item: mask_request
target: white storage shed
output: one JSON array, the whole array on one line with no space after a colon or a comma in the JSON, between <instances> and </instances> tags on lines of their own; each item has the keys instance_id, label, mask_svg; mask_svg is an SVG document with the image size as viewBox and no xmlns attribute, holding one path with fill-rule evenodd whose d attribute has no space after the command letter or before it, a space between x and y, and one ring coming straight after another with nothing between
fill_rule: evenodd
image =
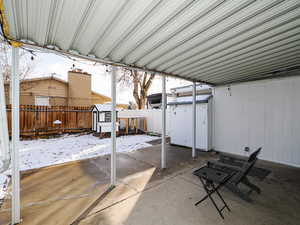
<instances>
[{"instance_id":1,"label":"white storage shed","mask_svg":"<svg viewBox=\"0 0 300 225\"><path fill-rule=\"evenodd\" d=\"M168 135L170 136L170 140L171 144L179 145L181 146L192 147L193 140L192 129L192 108L193 110L192 98L190 95L185 97L179 97L175 98L173 102L168 102L168 109L169 113L168 122ZM196 98L196 148L207 151L211 149L211 125L212 121L211 114L211 95L198 95Z\"/></svg>"}]
</instances>

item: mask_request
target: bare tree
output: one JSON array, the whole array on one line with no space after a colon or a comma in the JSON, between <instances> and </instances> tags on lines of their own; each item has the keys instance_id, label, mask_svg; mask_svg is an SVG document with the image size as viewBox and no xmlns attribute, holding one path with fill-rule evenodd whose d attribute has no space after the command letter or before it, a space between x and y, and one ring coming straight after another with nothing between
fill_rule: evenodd
<instances>
[{"instance_id":1,"label":"bare tree","mask_svg":"<svg viewBox=\"0 0 300 225\"><path fill-rule=\"evenodd\" d=\"M11 46L10 46L1 40L0 41L0 62L1 72L5 83L9 82L11 78L11 50ZM21 81L27 78L33 70L34 68L33 56L32 55L31 57L29 52L21 49L20 53L20 60L19 71L20 79ZM22 84L21 87L22 90L29 88L28 85Z\"/></svg>"},{"instance_id":2,"label":"bare tree","mask_svg":"<svg viewBox=\"0 0 300 225\"><path fill-rule=\"evenodd\" d=\"M155 75L154 73L144 72L135 70L127 69L122 69L122 73L120 73L120 77L118 79L119 84L124 85L122 86L132 87L133 89L133 96L135 100L138 109L144 109L146 105L148 92L154 79Z\"/></svg>"}]
</instances>

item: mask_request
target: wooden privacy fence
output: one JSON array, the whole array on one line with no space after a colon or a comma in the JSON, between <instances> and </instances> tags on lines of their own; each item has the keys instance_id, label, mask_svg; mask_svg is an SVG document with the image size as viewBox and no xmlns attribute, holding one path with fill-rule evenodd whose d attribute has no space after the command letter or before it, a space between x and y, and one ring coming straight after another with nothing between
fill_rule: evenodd
<instances>
[{"instance_id":1,"label":"wooden privacy fence","mask_svg":"<svg viewBox=\"0 0 300 225\"><path fill-rule=\"evenodd\" d=\"M64 133L86 131L91 129L92 125L92 118L91 107L84 107L62 106L46 106L24 105L20 105L20 135L25 136L42 135ZM11 132L11 105L7 105L7 110L8 124L9 132ZM62 123L60 124L53 123L58 120Z\"/></svg>"}]
</instances>

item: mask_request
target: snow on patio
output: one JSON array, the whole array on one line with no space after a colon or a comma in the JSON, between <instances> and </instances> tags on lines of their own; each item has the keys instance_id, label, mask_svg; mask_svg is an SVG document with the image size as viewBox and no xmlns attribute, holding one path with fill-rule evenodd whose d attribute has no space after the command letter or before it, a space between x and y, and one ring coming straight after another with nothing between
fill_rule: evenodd
<instances>
[{"instance_id":1,"label":"snow on patio","mask_svg":"<svg viewBox=\"0 0 300 225\"><path fill-rule=\"evenodd\" d=\"M21 141L20 144L20 170L23 171L72 161L79 160L110 154L110 146L111 142L110 138L100 139L90 134L86 135L66 135L58 138ZM129 136L125 136L117 137L116 142L117 148L117 152L128 152L151 146L148 142L160 138L158 137L143 135L133 135ZM0 199L4 198L9 180L10 171L8 171L4 174L0 174Z\"/></svg>"},{"instance_id":2,"label":"snow on patio","mask_svg":"<svg viewBox=\"0 0 300 225\"><path fill-rule=\"evenodd\" d=\"M110 154L111 148L110 150L111 138L100 139L90 134L88 135L67 135L59 138L51 139L43 139L27 141L22 141L20 148L20 170L22 171L57 164L78 160L109 154ZM159 137L155 137L146 135L133 135L129 136L124 136L118 137L116 142L117 148L117 152L127 152L132 151L150 146L152 145L145 142L157 139Z\"/></svg>"}]
</instances>

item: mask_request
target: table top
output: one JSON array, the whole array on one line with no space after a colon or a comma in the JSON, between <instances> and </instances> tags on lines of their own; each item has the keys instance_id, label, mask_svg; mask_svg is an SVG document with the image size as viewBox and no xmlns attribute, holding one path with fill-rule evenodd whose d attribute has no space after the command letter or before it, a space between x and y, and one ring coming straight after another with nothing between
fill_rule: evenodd
<instances>
[{"instance_id":1,"label":"table top","mask_svg":"<svg viewBox=\"0 0 300 225\"><path fill-rule=\"evenodd\" d=\"M204 166L194 171L193 174L197 176L206 180L211 181L218 183L222 183L223 182L230 178L233 175L228 173L227 173L221 170L213 168L206 166Z\"/></svg>"}]
</instances>

